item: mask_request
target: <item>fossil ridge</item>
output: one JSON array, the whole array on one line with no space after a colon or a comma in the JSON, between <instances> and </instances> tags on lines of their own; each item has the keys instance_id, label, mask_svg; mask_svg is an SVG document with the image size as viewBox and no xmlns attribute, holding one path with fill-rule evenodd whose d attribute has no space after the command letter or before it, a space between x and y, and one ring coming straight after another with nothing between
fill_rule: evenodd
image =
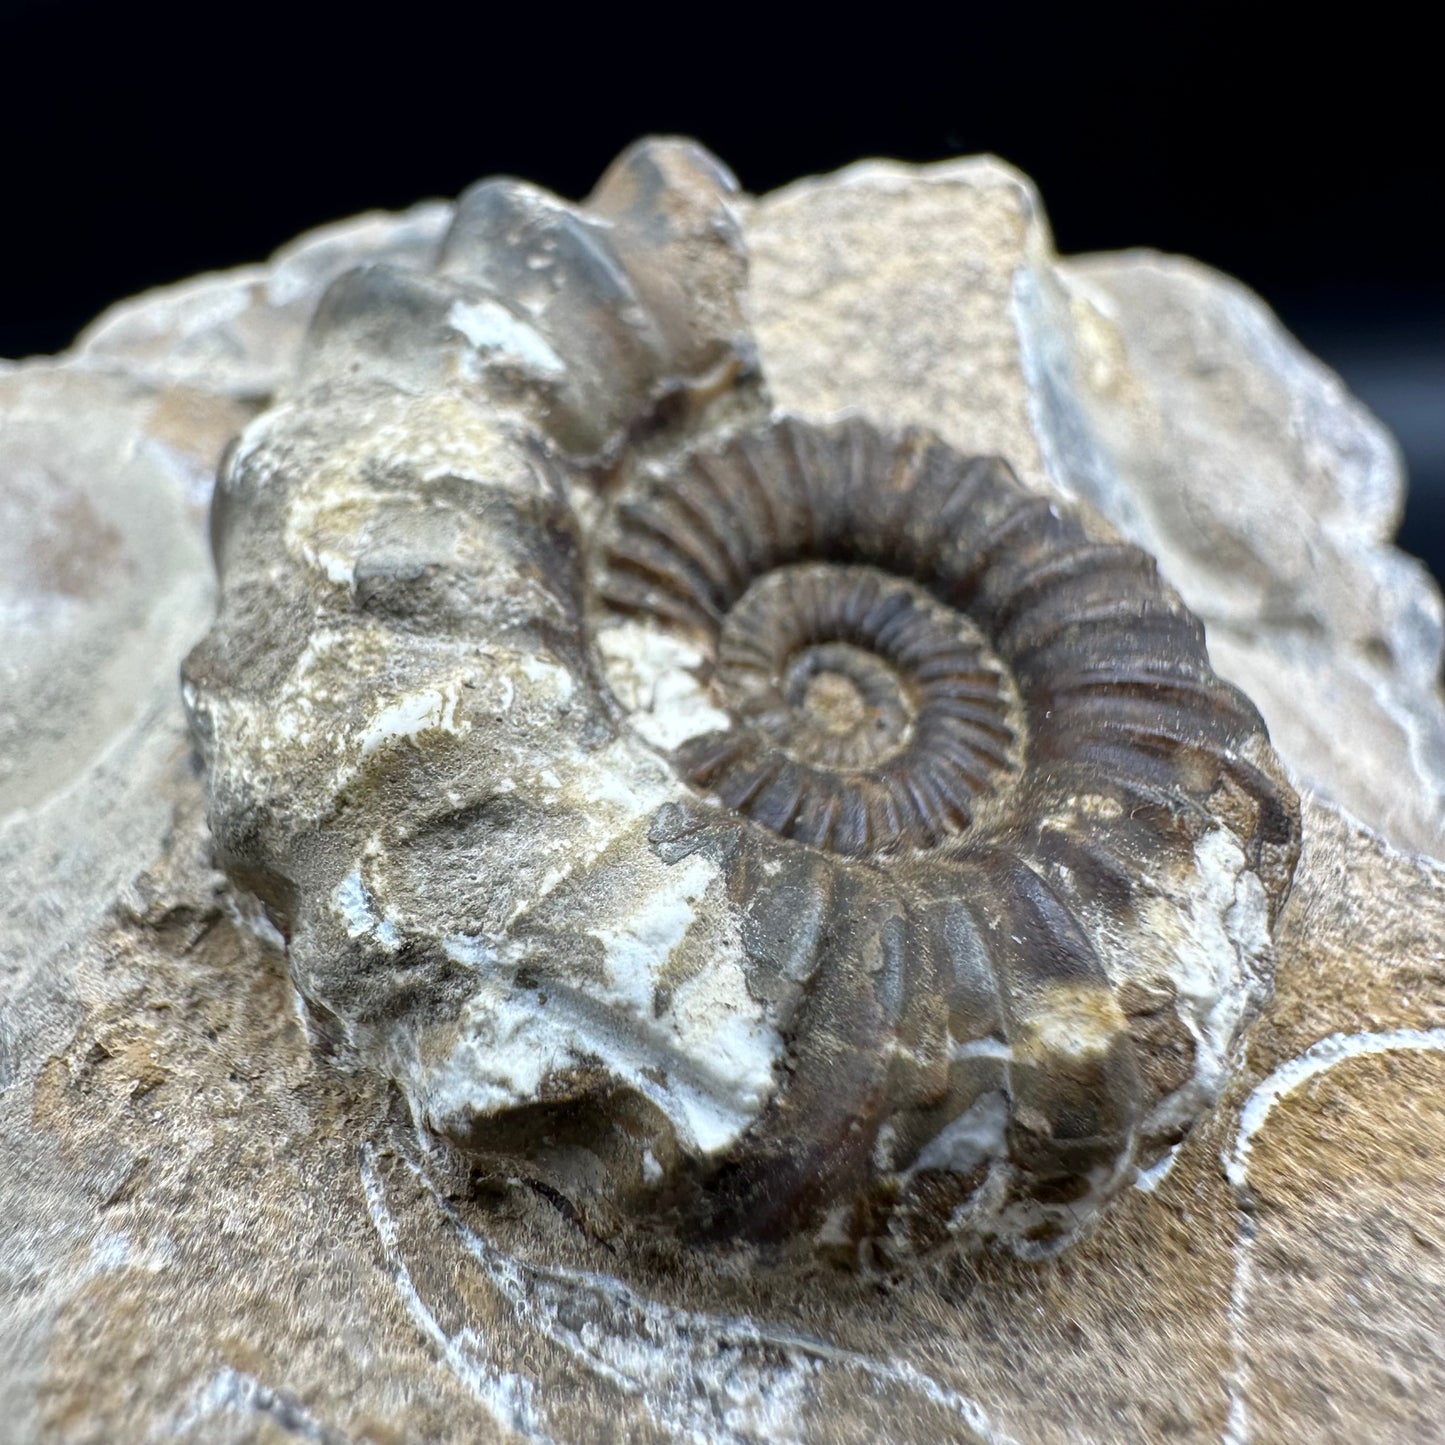
<instances>
[{"instance_id":1,"label":"fossil ridge","mask_svg":"<svg viewBox=\"0 0 1445 1445\"><path fill-rule=\"evenodd\" d=\"M513 181L484 182L464 197L430 266L365 266L334 281L317 308L295 381L242 435L218 481L212 532L223 592L216 626L185 664L185 701L206 762L217 859L286 938L291 971L321 1045L397 1081L418 1120L496 1171L534 1174L608 1232L636 1220L686 1233L909 1251L951 1238L996 1238L1027 1254L1064 1244L1140 1169L1158 1166L1217 1095L1272 976L1270 925L1287 893L1299 847L1298 809L1255 708L1210 669L1202 628L1146 555L1085 509L1026 486L1002 458L962 454L922 427L776 413L746 320L746 270L735 185L718 163L687 143L646 142L624 155L580 208Z\"/></svg>"}]
</instances>

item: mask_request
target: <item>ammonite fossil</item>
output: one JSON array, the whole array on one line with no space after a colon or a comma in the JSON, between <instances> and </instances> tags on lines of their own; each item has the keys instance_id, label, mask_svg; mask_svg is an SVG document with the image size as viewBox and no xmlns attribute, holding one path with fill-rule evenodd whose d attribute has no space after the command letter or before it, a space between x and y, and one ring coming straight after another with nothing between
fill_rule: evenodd
<instances>
[{"instance_id":1,"label":"ammonite fossil","mask_svg":"<svg viewBox=\"0 0 1445 1445\"><path fill-rule=\"evenodd\" d=\"M336 283L320 308L295 388L243 435L223 470L215 510L221 613L186 665L186 698L208 771L217 858L277 924L319 1045L398 1081L420 1123L502 1176L536 1177L607 1231L636 1227L900 1254L950 1239L997 1239L1026 1254L1053 1249L1177 1143L1218 1094L1243 1031L1270 985L1270 926L1287 893L1299 845L1298 808L1250 702L1211 671L1202 628L1144 554L1095 518L1024 486L1001 458L963 455L928 433L855 417L807 418L773 412L744 319L746 258L727 173L686 143L649 142L624 155L580 209L516 182L487 182L466 195L431 271L360 270Z\"/></svg>"}]
</instances>

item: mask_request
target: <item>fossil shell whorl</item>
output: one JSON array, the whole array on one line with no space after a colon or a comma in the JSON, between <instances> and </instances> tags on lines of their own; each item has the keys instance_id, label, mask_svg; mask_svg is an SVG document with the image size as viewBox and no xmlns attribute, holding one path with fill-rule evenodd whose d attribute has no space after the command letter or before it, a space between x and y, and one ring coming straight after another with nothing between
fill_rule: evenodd
<instances>
[{"instance_id":1,"label":"fossil shell whorl","mask_svg":"<svg viewBox=\"0 0 1445 1445\"><path fill-rule=\"evenodd\" d=\"M798 456L820 438L786 424L768 435L739 438L723 451L692 456L684 474L615 509L596 586L606 604L696 633L711 660L714 689L739 723L735 730L710 735L685 749L684 769L694 782L788 837L854 856L935 842L967 825L992 773L1013 766L1017 725L997 660L978 630L941 589L936 601L906 577L932 580L903 517L890 535L876 532L883 497L912 490L912 465L930 463L921 446L882 456L873 433L859 424L838 435L835 457ZM941 499L919 495L925 508Z\"/></svg>"},{"instance_id":2,"label":"fossil shell whorl","mask_svg":"<svg viewBox=\"0 0 1445 1445\"><path fill-rule=\"evenodd\" d=\"M695 146L663 142L634 147L580 208L516 182L486 182L465 196L435 265L421 272L373 266L340 279L321 302L294 388L239 439L218 486L214 528L223 595L216 625L186 663L186 703L206 766L217 859L276 921L310 1022L324 1046L397 1081L419 1121L501 1175L544 1179L611 1233L635 1221L681 1233L914 1250L951 1238L996 1238L1026 1253L1061 1244L1210 1107L1271 978L1270 930L1298 854L1298 813L1253 707L1210 670L1201 627L1143 554L1088 516L1028 490L1000 459L964 457L926 433L770 414L742 309L747 262L730 177Z\"/></svg>"},{"instance_id":3,"label":"fossil shell whorl","mask_svg":"<svg viewBox=\"0 0 1445 1445\"><path fill-rule=\"evenodd\" d=\"M592 546L593 619L618 694L633 701L683 695L672 639L715 711L648 706L638 716L691 785L742 818L809 850L781 868L827 886L835 911L813 937L814 969L876 978L875 997L810 1005L808 1030L828 1039L832 1058L815 1065L829 1092L785 1084L768 1127L794 1112L796 1158L731 1171L737 1217L788 1220L809 1196L860 1193L894 1211L960 1215L979 1194L1037 1245L1068 1235L1076 1208L1110 1192L1128 1164L1154 1159L1178 1131L1177 1111L1149 1096L1137 1038L1115 992L1139 981L1115 941L1140 927L1140 902L1169 865L1193 875L1198 844L1228 823L1254 869L1287 880L1298 835L1294 799L1266 755L1264 726L1250 702L1210 670L1201 627L1139 548L1092 533L1080 516L1026 490L998 458L965 458L918 431L891 436L857 420L827 427L781 418L700 448L620 493ZM836 901L862 869L889 917L873 945L841 924ZM859 968L871 945L898 954L897 964Z\"/></svg>"},{"instance_id":4,"label":"fossil shell whorl","mask_svg":"<svg viewBox=\"0 0 1445 1445\"><path fill-rule=\"evenodd\" d=\"M963 459L917 433L888 439L861 422L822 430L787 421L691 456L680 476L667 477L614 508L595 585L604 604L698 636L709 660L715 690L739 726L687 745L683 765L691 779L787 836L854 856L934 844L969 827L975 808L1016 771L1025 728L1036 763L1053 781L1093 767L1115 775L1130 804L1188 795L1186 754L1209 755L1218 774L1237 778L1281 816L1280 788L1243 760L1240 749L1264 727L1253 705L1211 672L1200 623L1159 579L1152 559L1135 546L1090 538L1079 519L1023 488L997 458Z\"/></svg>"}]
</instances>

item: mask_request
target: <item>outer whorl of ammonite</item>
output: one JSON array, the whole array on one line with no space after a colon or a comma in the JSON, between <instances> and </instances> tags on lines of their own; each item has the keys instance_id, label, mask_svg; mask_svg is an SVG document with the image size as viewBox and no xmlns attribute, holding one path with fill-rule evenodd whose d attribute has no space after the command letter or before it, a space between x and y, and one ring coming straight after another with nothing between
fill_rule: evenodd
<instances>
[{"instance_id":1,"label":"outer whorl of ammonite","mask_svg":"<svg viewBox=\"0 0 1445 1445\"><path fill-rule=\"evenodd\" d=\"M1004 1155L1019 1227L1040 1245L1070 1233L1075 1215L1173 1142L1213 1087L1227 1043L1201 1019L1176 1023L1164 1046L1216 1075L1166 1078L1156 1058L1158 1013L1159 895L1179 901L1215 886L1198 846L1226 829L1278 903L1298 846L1294 799L1271 762L1257 710L1210 669L1202 628L1140 549L1093 531L1079 515L1026 489L1000 459L964 457L921 432L889 434L857 420L823 428L786 417L703 446L623 488L593 541L591 580L601 651L619 697L697 793L805 852L780 870L837 901L857 878L868 906L896 912L896 947L919 958L901 999L843 1020L828 999L808 1012L809 1028L835 1033L835 1097L849 1096L850 1049L909 1064L890 1079L871 1078L834 1117L802 1087L782 1096L819 1153L804 1151L814 1177L837 1167L835 1148L861 1133L876 1171L872 1186L900 1206L934 1194L956 1213ZM780 1197L778 1160L741 1191L754 1222ZM833 967L851 923L834 916L811 943ZM941 1166L949 1184L920 1180Z\"/></svg>"},{"instance_id":2,"label":"outer whorl of ammonite","mask_svg":"<svg viewBox=\"0 0 1445 1445\"><path fill-rule=\"evenodd\" d=\"M513 181L486 181L459 201L450 235L428 266L369 266L338 279L319 304L294 386L232 448L214 503L220 614L185 666L185 700L205 763L216 859L278 929L308 1022L324 1049L396 1081L421 1126L468 1153L480 1174L537 1181L604 1236L632 1229L904 1252L955 1237L1037 1252L1068 1240L1142 1168L1156 1164L1217 1097L1272 973L1270 930L1298 852L1298 815L1254 708L1210 670L1201 627L1143 554L1093 520L1023 486L1002 460L964 457L930 436L851 421L772 420L743 306L747 259L732 178L689 143L647 142L626 153L581 207Z\"/></svg>"}]
</instances>

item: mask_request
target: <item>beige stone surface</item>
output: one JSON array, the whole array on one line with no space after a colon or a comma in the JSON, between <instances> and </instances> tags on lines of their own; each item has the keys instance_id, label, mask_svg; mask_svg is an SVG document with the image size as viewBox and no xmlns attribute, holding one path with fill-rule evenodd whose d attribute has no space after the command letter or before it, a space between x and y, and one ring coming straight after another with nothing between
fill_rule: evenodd
<instances>
[{"instance_id":1,"label":"beige stone surface","mask_svg":"<svg viewBox=\"0 0 1445 1445\"><path fill-rule=\"evenodd\" d=\"M328 1062L306 1039L280 955L208 862L199 783L185 739L174 668L207 621L210 586L200 502L219 446L275 384L320 284L354 257L405 256L442 228L442 209L331 233L324 266L273 295L274 267L199 282L102 317L77 355L0 374L0 493L13 536L69 538L47 583L5 580L0 718L13 717L0 859L0 1441L1014 1441L1438 1441L1445 1390L1445 891L1440 841L1439 599L1386 544L1401 486L1384 434L1240 289L1189 263L1129 256L1053 266L1036 202L1012 172L974 161L922 171L875 167L757 201L748 209L753 317L779 402L804 411L862 407L886 421L925 420L961 446L1003 450L1034 483L1087 495L1153 551L1208 624L1216 661L1255 694L1306 797L1304 857L1278 935L1278 985L1226 1100L1150 1188L1135 1189L1070 1253L1037 1265L989 1254L939 1259L891 1279L811 1267L761 1271L708 1251L619 1252L523 1185L485 1194L413 1131L398 1098ZM119 680L104 670L112 643L126 659ZM1248 465L1262 481L1226 487Z\"/></svg>"},{"instance_id":2,"label":"beige stone surface","mask_svg":"<svg viewBox=\"0 0 1445 1445\"><path fill-rule=\"evenodd\" d=\"M996 1256L942 1261L897 1279L860 1278L828 1268L752 1273L702 1254L620 1257L523 1188L481 1200L412 1134L397 1103L319 1060L301 1032L279 957L236 923L219 878L206 870L193 783L176 776L182 814L169 860L126 892L118 918L74 960L80 1014L59 1032L32 1079L6 1096L6 1133L26 1137L24 1176L7 1181L12 1211L7 1265L29 1253L34 1272L9 1282L26 1328L6 1370L7 1438L404 1440L575 1439L861 1440L1432 1439L1445 1386L1441 1111L1445 1080L1445 891L1437 866L1401 855L1324 807L1310 807L1306 866L1285 920L1281 987L1234 1094L1153 1191L1135 1190L1081 1246L1035 1266Z\"/></svg>"}]
</instances>

